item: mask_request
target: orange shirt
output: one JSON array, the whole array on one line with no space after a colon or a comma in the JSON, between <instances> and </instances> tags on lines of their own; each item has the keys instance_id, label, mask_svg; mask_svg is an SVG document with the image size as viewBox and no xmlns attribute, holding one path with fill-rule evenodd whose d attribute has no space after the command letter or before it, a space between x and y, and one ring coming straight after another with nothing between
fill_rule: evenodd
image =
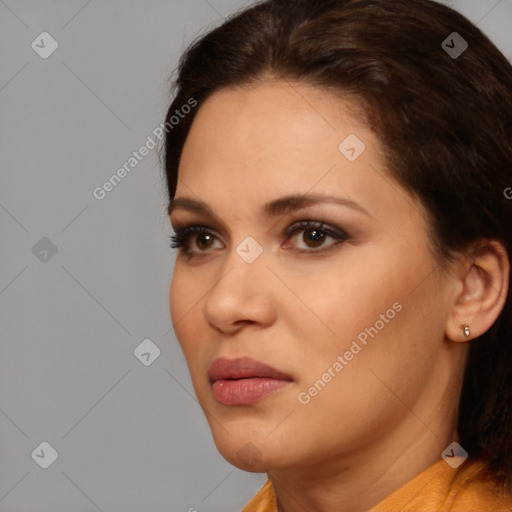
<instances>
[{"instance_id":1,"label":"orange shirt","mask_svg":"<svg viewBox=\"0 0 512 512\"><path fill-rule=\"evenodd\" d=\"M438 461L372 508L368 512L498 512L510 512L512 508L512 495L506 492L498 495L492 483L481 478L479 473L485 467L484 463L468 459L455 470L443 460ZM241 512L277 512L276 498L272 484L268 479L264 486L244 508Z\"/></svg>"}]
</instances>

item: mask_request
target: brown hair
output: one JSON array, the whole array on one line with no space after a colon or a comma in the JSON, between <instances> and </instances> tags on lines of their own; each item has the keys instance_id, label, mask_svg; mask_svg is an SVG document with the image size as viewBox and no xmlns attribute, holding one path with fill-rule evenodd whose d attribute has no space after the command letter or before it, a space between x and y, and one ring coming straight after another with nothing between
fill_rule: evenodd
<instances>
[{"instance_id":1,"label":"brown hair","mask_svg":"<svg viewBox=\"0 0 512 512\"><path fill-rule=\"evenodd\" d=\"M195 42L182 56L175 84L175 96L166 117L165 166L169 198L174 198L182 149L197 111L210 95L221 88L249 84L269 75L285 80L301 81L343 95L355 95L365 107L368 117L385 150L389 172L399 183L418 197L429 213L433 247L441 264L479 239L495 239L504 244L510 258L512 246L512 200L505 198L505 191L512 183L512 67L505 57L477 27L456 11L430 0L266 0L240 12ZM458 429L461 444L471 457L485 460L494 479L502 484L510 483L512 471L512 304L510 290L503 311L489 331L471 342L458 411ZM449 47L456 45L449 37L455 31L470 45L460 56L451 54L441 46L448 37ZM192 99L200 106L176 124L169 123L175 111Z\"/></svg>"}]
</instances>

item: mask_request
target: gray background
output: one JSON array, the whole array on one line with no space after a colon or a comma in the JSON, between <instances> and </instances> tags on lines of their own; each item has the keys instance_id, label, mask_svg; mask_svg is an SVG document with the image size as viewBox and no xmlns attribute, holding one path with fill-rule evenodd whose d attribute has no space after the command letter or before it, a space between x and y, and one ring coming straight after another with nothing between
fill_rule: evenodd
<instances>
[{"instance_id":1,"label":"gray background","mask_svg":"<svg viewBox=\"0 0 512 512\"><path fill-rule=\"evenodd\" d=\"M0 68L1 155L0 208L1 245L0 294L0 511L186 511L238 512L264 482L266 475L246 473L231 466L216 452L207 423L194 397L186 366L170 323L167 294L175 256L167 244L170 227L165 214L166 195L155 148L101 201L92 194L143 145L163 119L170 100L167 81L183 49L200 33L251 1L221 0L114 0L38 1L0 0L0 37L2 52ZM463 0L451 3L485 31L510 59L512 52L512 0ZM58 49L45 60L30 45L45 30L58 42ZM155 360L155 347L145 357L147 366L134 356L134 349L147 338L162 352ZM59 456L46 470L38 464L50 461L51 453L41 442L48 442Z\"/></svg>"}]
</instances>

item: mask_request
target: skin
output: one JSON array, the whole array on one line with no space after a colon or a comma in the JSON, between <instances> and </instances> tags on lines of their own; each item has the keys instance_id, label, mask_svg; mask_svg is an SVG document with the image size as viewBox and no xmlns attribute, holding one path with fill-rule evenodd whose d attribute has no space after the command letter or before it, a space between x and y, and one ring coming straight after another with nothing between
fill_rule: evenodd
<instances>
[{"instance_id":1,"label":"skin","mask_svg":"<svg viewBox=\"0 0 512 512\"><path fill-rule=\"evenodd\" d=\"M268 79L253 85L216 91L199 110L182 153L176 197L205 201L215 215L208 215L177 208L170 213L172 226L205 225L215 233L215 238L192 235L188 242L192 258L179 251L170 288L170 309L174 328L188 364L197 398L207 417L218 450L229 462L247 471L267 472L274 486L280 511L366 511L441 458L442 451L456 439L456 413L463 368L469 346L458 325L470 322L473 337L486 330L500 312L507 292L508 264L506 254L496 243L481 247L472 258L460 258L446 270L436 263L427 234L428 219L421 204L396 182L385 168L382 146L351 98L340 99L311 86ZM252 405L228 406L215 401L207 375L209 365L218 357L248 356L291 375L294 380L279 391ZM298 396L324 375L364 329L374 325L397 302L403 307L308 404L299 403ZM326 194L354 201L368 213L344 205L321 203L271 218L261 214L262 204L289 194ZM301 220L322 221L349 234L341 244L328 236L317 246L311 243L311 231L299 230L287 238L285 229ZM349 161L337 148L349 134L356 134L367 148L355 161ZM237 254L236 247L249 235L263 248L263 253L250 265Z\"/></svg>"}]
</instances>

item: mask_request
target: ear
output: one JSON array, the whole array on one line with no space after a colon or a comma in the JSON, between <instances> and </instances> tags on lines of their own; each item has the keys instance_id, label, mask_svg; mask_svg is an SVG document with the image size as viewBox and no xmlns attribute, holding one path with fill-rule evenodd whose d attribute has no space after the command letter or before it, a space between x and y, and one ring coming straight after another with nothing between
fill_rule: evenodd
<instances>
[{"instance_id":1,"label":"ear","mask_svg":"<svg viewBox=\"0 0 512 512\"><path fill-rule=\"evenodd\" d=\"M510 261L505 247L499 242L495 240L487 240L478 242L456 265L455 273L457 282L456 291L453 298L452 309L448 318L445 333L447 338L453 341L467 341L475 338L485 333L494 323L503 309L508 294L510 267ZM469 327L470 334L466 337L463 327L466 323Z\"/></svg>"}]
</instances>

